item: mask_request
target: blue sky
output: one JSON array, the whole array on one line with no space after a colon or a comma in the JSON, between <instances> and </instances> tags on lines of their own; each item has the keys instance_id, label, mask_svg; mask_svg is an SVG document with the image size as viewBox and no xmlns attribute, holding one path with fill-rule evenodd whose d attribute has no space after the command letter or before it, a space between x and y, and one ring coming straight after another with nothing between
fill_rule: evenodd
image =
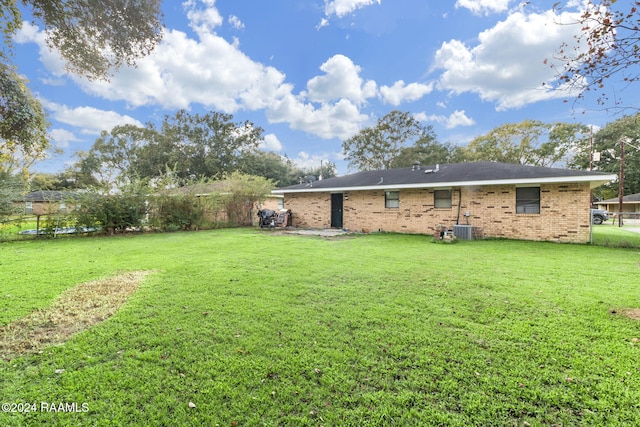
<instances>
[{"instance_id":1,"label":"blue sky","mask_svg":"<svg viewBox=\"0 0 640 427\"><path fill-rule=\"evenodd\" d=\"M561 12L551 10L555 1L465 0L286 0L266 1L244 0L190 0L183 2L163 1L166 31L162 42L150 56L139 61L137 68L123 68L107 82L94 82L66 73L60 57L46 48L41 29L26 22L16 39L16 62L49 114L51 141L65 153L38 163L34 169L41 172L58 172L74 161L76 152L89 149L100 132L119 124L157 122L181 108L197 113L213 110L233 114L235 122L248 120L264 129L263 149L286 155L301 167L318 167L321 161L335 162L341 175L349 172L342 154L341 142L394 109L411 112L425 125L432 125L439 141L462 145L502 124L532 119L547 122L562 121L601 126L616 119L595 108L589 100L577 105L570 101L575 93L559 89L554 70L547 65L563 42L572 44L577 26L558 24L571 22L581 8L579 0L566 1Z\"/></svg>"}]
</instances>

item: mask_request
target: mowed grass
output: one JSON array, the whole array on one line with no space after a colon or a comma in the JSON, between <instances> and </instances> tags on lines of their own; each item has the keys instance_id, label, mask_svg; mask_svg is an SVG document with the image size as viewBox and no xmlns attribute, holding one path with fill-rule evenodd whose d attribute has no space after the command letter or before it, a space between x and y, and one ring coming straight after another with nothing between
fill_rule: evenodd
<instances>
[{"instance_id":1,"label":"mowed grass","mask_svg":"<svg viewBox=\"0 0 640 427\"><path fill-rule=\"evenodd\" d=\"M607 223L606 224L593 226L593 244L601 246L619 247L640 248L640 228L640 224L625 225L624 227L620 227Z\"/></svg>"},{"instance_id":2,"label":"mowed grass","mask_svg":"<svg viewBox=\"0 0 640 427\"><path fill-rule=\"evenodd\" d=\"M331 239L280 234L264 230L239 229L126 237L14 242L0 245L0 327L54 303L57 296L76 285L130 271L153 271L114 316L56 346L0 362L2 402L35 404L36 412L0 414L0 425L280 426L575 425L640 425L640 323L624 314L640 306L640 252L634 249L498 240L437 244L427 236L387 234L360 235ZM50 412L51 404L76 404L77 412Z\"/></svg>"}]
</instances>

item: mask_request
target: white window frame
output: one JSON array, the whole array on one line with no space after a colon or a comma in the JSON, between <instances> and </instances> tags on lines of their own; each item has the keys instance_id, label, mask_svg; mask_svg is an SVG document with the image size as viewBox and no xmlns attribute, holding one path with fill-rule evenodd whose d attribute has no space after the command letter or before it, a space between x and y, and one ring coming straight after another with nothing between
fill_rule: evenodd
<instances>
[{"instance_id":1,"label":"white window frame","mask_svg":"<svg viewBox=\"0 0 640 427\"><path fill-rule=\"evenodd\" d=\"M516 214L540 214L541 208L541 195L540 186L530 186L524 187L516 187ZM537 190L537 198L533 196L535 196L531 190ZM528 193L529 194L523 194L521 193Z\"/></svg>"},{"instance_id":2,"label":"white window frame","mask_svg":"<svg viewBox=\"0 0 640 427\"><path fill-rule=\"evenodd\" d=\"M396 190L397 191L385 191L385 208L390 209L395 209L399 208L400 200L400 192Z\"/></svg>"},{"instance_id":3,"label":"white window frame","mask_svg":"<svg viewBox=\"0 0 640 427\"><path fill-rule=\"evenodd\" d=\"M452 193L453 195L452 189L435 189L434 192L434 208L439 209L452 209ZM448 193L448 197L442 197L442 196L444 192ZM441 197L438 197L439 194Z\"/></svg>"}]
</instances>

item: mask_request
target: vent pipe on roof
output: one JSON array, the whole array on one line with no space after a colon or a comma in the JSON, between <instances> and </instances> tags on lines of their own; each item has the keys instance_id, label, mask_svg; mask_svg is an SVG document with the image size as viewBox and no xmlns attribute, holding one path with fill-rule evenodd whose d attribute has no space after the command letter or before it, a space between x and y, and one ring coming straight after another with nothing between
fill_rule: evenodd
<instances>
[{"instance_id":1,"label":"vent pipe on roof","mask_svg":"<svg viewBox=\"0 0 640 427\"><path fill-rule=\"evenodd\" d=\"M435 173L439 172L440 168L440 165L438 164L436 164L434 169L425 169L424 173L426 174Z\"/></svg>"},{"instance_id":2,"label":"vent pipe on roof","mask_svg":"<svg viewBox=\"0 0 640 427\"><path fill-rule=\"evenodd\" d=\"M420 170L420 163L419 161L415 161L412 166L411 170L413 171Z\"/></svg>"}]
</instances>

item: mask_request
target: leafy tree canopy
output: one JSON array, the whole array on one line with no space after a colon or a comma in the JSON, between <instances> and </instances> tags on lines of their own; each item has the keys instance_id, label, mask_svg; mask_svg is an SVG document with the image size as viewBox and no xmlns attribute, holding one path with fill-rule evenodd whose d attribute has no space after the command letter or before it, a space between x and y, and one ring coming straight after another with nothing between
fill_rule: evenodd
<instances>
[{"instance_id":1,"label":"leafy tree canopy","mask_svg":"<svg viewBox=\"0 0 640 427\"><path fill-rule=\"evenodd\" d=\"M66 62L67 70L92 80L105 79L123 65L135 65L136 60L150 53L160 40L163 32L162 15L160 8L161 0L22 0L21 4L30 9L33 18L44 27L48 46L58 51ZM49 144L46 133L48 125L42 106L27 87L27 83L12 64L13 38L22 25L22 16L17 0L0 0L0 32L3 37L3 43L0 47L0 168L9 172L26 171L33 162L45 156Z\"/></svg>"},{"instance_id":2,"label":"leafy tree canopy","mask_svg":"<svg viewBox=\"0 0 640 427\"><path fill-rule=\"evenodd\" d=\"M0 171L0 223L9 220L14 215L20 212L23 208L15 202L20 200L25 188L24 182L21 177L10 174L6 172Z\"/></svg>"},{"instance_id":3,"label":"leafy tree canopy","mask_svg":"<svg viewBox=\"0 0 640 427\"><path fill-rule=\"evenodd\" d=\"M484 135L475 138L463 150L466 159L472 161L492 161L550 167L561 161L565 160L576 143L588 133L589 129L585 125L564 123L559 122L548 124L532 120L526 120L520 123L509 123L496 128Z\"/></svg>"},{"instance_id":4,"label":"leafy tree canopy","mask_svg":"<svg viewBox=\"0 0 640 427\"><path fill-rule=\"evenodd\" d=\"M351 167L361 171L381 169L388 169L393 167L393 162L401 153L403 149L420 138L428 138L433 130L424 127L408 112L402 112L394 110L378 120L375 126L362 129L355 135L343 142L342 146L345 157Z\"/></svg>"},{"instance_id":5,"label":"leafy tree canopy","mask_svg":"<svg viewBox=\"0 0 640 427\"><path fill-rule=\"evenodd\" d=\"M54 190L58 191L84 189L90 188L95 186L98 184L97 180L90 175L85 175L78 171L70 169L55 174L47 173L38 173L30 176L30 187L32 191L43 190Z\"/></svg>"},{"instance_id":6,"label":"leafy tree canopy","mask_svg":"<svg viewBox=\"0 0 640 427\"><path fill-rule=\"evenodd\" d=\"M412 146L402 148L398 156L392 160L391 166L395 168L412 166L416 161L423 165L430 165L452 163L463 161L462 153L459 147L448 143L444 144L437 142L435 135L431 132L425 132L422 137L415 142Z\"/></svg>"},{"instance_id":7,"label":"leafy tree canopy","mask_svg":"<svg viewBox=\"0 0 640 427\"><path fill-rule=\"evenodd\" d=\"M569 165L574 168L589 169L590 167L594 170L618 174L620 169L620 141L624 136L629 142L625 144L624 181L624 195L640 193L640 148L640 113L630 116L625 116L607 125L594 134L592 143L593 149L588 138L581 141L577 154ZM614 182L594 189L594 198L599 199L615 198L618 194L618 183ZM590 152L596 154L592 160Z\"/></svg>"},{"instance_id":8,"label":"leafy tree canopy","mask_svg":"<svg viewBox=\"0 0 640 427\"><path fill-rule=\"evenodd\" d=\"M336 166L333 162L324 162L316 167L312 168L302 168L295 165L288 157L272 152L266 152L259 150L243 155L238 161L238 171L250 175L259 176L272 181L276 187L281 187L300 183L307 176L312 176L317 179L321 178L329 178L337 175Z\"/></svg>"},{"instance_id":9,"label":"leafy tree canopy","mask_svg":"<svg viewBox=\"0 0 640 427\"><path fill-rule=\"evenodd\" d=\"M192 114L182 110L172 115L166 115L160 126L149 124L144 127L129 125L115 127L109 132L104 131L95 142L88 153L82 153L76 168L85 175L97 176L104 183L129 182L138 178L157 178L163 176L169 169L178 179L216 178L240 169L243 157L252 156L258 157L257 151L263 130L249 122L233 123L233 116L216 112L204 114ZM251 167L245 164L246 169Z\"/></svg>"},{"instance_id":10,"label":"leafy tree canopy","mask_svg":"<svg viewBox=\"0 0 640 427\"><path fill-rule=\"evenodd\" d=\"M23 5L30 9L34 19L44 27L48 46L58 51L66 62L67 68L70 72L84 76L90 79L104 79L123 65L135 65L136 60L149 54L161 39L163 32L163 16L161 10L161 0L114 0L110 1L92 0L22 0ZM0 28L4 35L5 45L4 56L12 45L12 38L22 24L22 16L17 6L17 0L0 0Z\"/></svg>"},{"instance_id":11,"label":"leafy tree canopy","mask_svg":"<svg viewBox=\"0 0 640 427\"><path fill-rule=\"evenodd\" d=\"M27 82L10 66L0 63L0 168L11 174L26 171L35 161L44 157L49 146L46 131L48 126L42 106L27 87Z\"/></svg>"},{"instance_id":12,"label":"leafy tree canopy","mask_svg":"<svg viewBox=\"0 0 640 427\"><path fill-rule=\"evenodd\" d=\"M584 10L572 25L577 25L581 29L572 48L566 43L561 46L554 58L562 64L558 71L561 81L579 89L583 98L586 93L594 93L599 104L607 109L622 110L630 108L637 110L637 105L629 104L619 96L624 92L629 93L629 88L640 79L640 6L640 1L588 0L584 2ZM610 83L623 84L624 90L611 90ZM555 7L562 10L559 1Z\"/></svg>"}]
</instances>

